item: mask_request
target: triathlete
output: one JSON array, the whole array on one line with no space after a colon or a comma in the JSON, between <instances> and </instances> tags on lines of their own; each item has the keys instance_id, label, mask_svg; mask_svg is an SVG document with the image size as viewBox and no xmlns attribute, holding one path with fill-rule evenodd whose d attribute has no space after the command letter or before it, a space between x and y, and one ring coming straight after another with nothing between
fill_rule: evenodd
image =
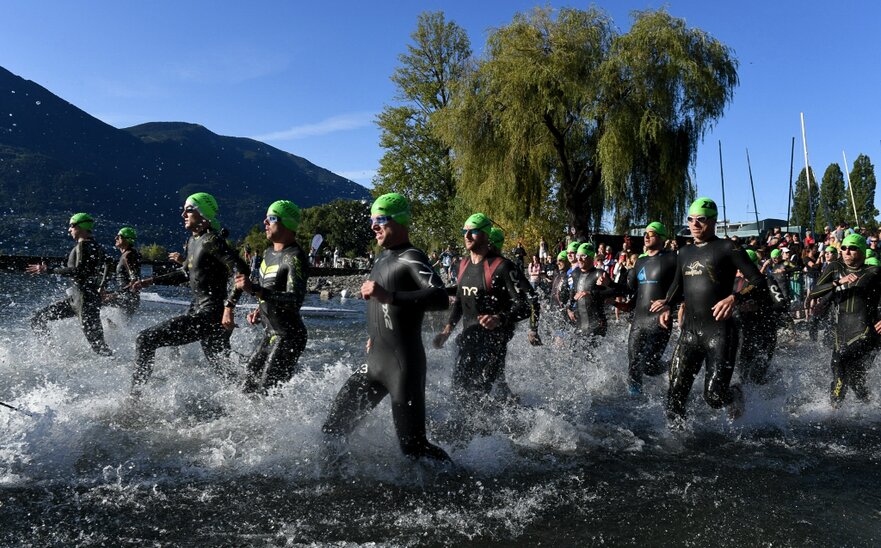
<instances>
[{"instance_id":1,"label":"triathlete","mask_svg":"<svg viewBox=\"0 0 881 548\"><path fill-rule=\"evenodd\" d=\"M538 295L535 288L532 284L527 282L526 278L521 267L521 271L518 280L521 284L521 288L526 294L530 306L529 325L527 333L527 339L530 344L534 346L540 346L543 344L538 333L538 325L540 317L540 305ZM490 242L496 254L501 255L505 239L504 233L501 228L494 226L490 229Z\"/></svg>"},{"instance_id":2,"label":"triathlete","mask_svg":"<svg viewBox=\"0 0 881 548\"><path fill-rule=\"evenodd\" d=\"M605 271L595 268L594 262L595 252L591 243L580 244L576 256L579 268L572 272L571 276L572 282L569 304L569 317L575 323L577 330L588 337L588 344L596 344L596 336L605 337L607 330L607 320L605 312L605 299L618 293L612 288L607 286L607 277Z\"/></svg>"},{"instance_id":3,"label":"triathlete","mask_svg":"<svg viewBox=\"0 0 881 548\"><path fill-rule=\"evenodd\" d=\"M522 280L522 271L510 261L498 255L490 245L489 238L492 221L482 213L475 213L467 219L462 230L465 247L470 254L460 262L456 299L451 308L447 323L434 340L435 348L442 347L459 321L463 323L462 333L455 339L459 350L452 378L453 395L461 402L460 410L467 411L483 396L490 394L493 386L503 374L508 343L518 322L530 316L531 307L526 293L522 288L526 282Z\"/></svg>"},{"instance_id":4,"label":"triathlete","mask_svg":"<svg viewBox=\"0 0 881 548\"><path fill-rule=\"evenodd\" d=\"M834 327L834 344L831 366L833 378L831 385L830 396L832 406L837 408L843 401L849 387L860 401L866 401L870 397L866 382L867 372L877 353L881 331L878 307L881 300L881 269L864 264L867 247L865 238L858 234L849 234L841 243L841 262L832 262L818 281L811 294L811 298L822 298L829 295L837 311L837 320Z\"/></svg>"},{"instance_id":5,"label":"triathlete","mask_svg":"<svg viewBox=\"0 0 881 548\"><path fill-rule=\"evenodd\" d=\"M653 376L658 375L668 370L669 362L662 361L662 357L669 341L671 329L660 325L659 319L660 313L650 311L652 301L665 298L676 274L677 262L676 252L664 250L668 234L666 227L660 222L655 221L648 224L644 234L644 251L628 274L627 281L628 289L635 297L631 300L633 311L628 345L629 373L628 393L633 397L642 393L642 374Z\"/></svg>"},{"instance_id":6,"label":"triathlete","mask_svg":"<svg viewBox=\"0 0 881 548\"><path fill-rule=\"evenodd\" d=\"M133 378L131 394L138 397L152 372L155 353L158 347L177 346L199 341L209 363L221 374L228 375L226 363L229 352L229 332L234 326L233 311L242 291L234 288L226 299L228 284L234 270L247 276L251 275L249 266L230 246L221 235L221 228L217 218L218 207L215 198L209 194L201 192L189 196L186 200L181 214L184 226L190 233L182 268L169 273L133 282L131 288L136 291L151 285L181 285L188 282L193 293L192 301L187 313L167 320L140 332L136 342L136 367Z\"/></svg>"},{"instance_id":7,"label":"triathlete","mask_svg":"<svg viewBox=\"0 0 881 548\"><path fill-rule=\"evenodd\" d=\"M254 324L262 320L264 327L264 335L248 362L246 379L243 389L245 393L264 392L275 386L291 379L298 370L298 360L306 345L307 332L299 311L305 298L308 270L308 260L305 253L296 242L296 233L301 217L301 211L292 201L280 200L269 205L264 222L266 237L273 244L265 252L259 268L259 282L252 283L251 278L242 273L237 273L235 279L236 288L255 296L259 302L259 307L248 315L248 323Z\"/></svg>"},{"instance_id":8,"label":"triathlete","mask_svg":"<svg viewBox=\"0 0 881 548\"><path fill-rule=\"evenodd\" d=\"M763 385L767 383L767 371L777 346L777 331L782 318L788 313L789 305L774 277L769 277L765 279L768 284L772 305L771 309L759 307L756 301L743 302L734 310L734 316L739 332L739 347L736 360L737 366L742 381ZM739 271L734 286L734 294L742 293L750 283ZM758 254L753 250L747 248L746 253L758 269Z\"/></svg>"},{"instance_id":9,"label":"triathlete","mask_svg":"<svg viewBox=\"0 0 881 548\"><path fill-rule=\"evenodd\" d=\"M426 437L425 406L426 358L421 336L423 316L426 310L446 310L449 300L443 282L432 268L425 253L410 244L408 228L411 216L409 202L401 194L391 193L378 197L371 208L371 226L377 242L385 250L377 259L368 280L361 286L361 295L368 300L368 363L353 374L338 393L323 428L329 442L339 441L353 431L360 420L390 394L393 418L401 450L408 457L450 460L444 450L428 442Z\"/></svg>"},{"instance_id":10,"label":"triathlete","mask_svg":"<svg viewBox=\"0 0 881 548\"><path fill-rule=\"evenodd\" d=\"M74 284L67 290L67 297L38 311L31 319L31 327L39 334L47 334L47 322L78 316L83 331L88 342L95 353L107 357L113 353L105 342L100 315L101 298L100 293L102 284L104 280L107 257L101 246L93 239L92 232L95 221L88 213L76 213L70 218L68 232L76 244L69 254L67 266L49 269L46 263L27 265L26 272L33 274L51 273L71 277Z\"/></svg>"},{"instance_id":11,"label":"triathlete","mask_svg":"<svg viewBox=\"0 0 881 548\"><path fill-rule=\"evenodd\" d=\"M569 300L569 290L567 270L567 251L560 251L557 256L556 263L556 270L551 282L551 301L557 308L565 319L569 320L566 312Z\"/></svg>"},{"instance_id":12,"label":"triathlete","mask_svg":"<svg viewBox=\"0 0 881 548\"><path fill-rule=\"evenodd\" d=\"M681 335L671 366L667 405L668 418L677 426L685 418L687 400L695 378L704 363L706 364L704 398L712 408L729 407L729 417L736 418L743 413L743 395L739 386L730 386L737 349L737 329L732 317L735 302L748 297L757 299L767 307L767 282L743 249L731 240L718 238L715 234L717 211L716 203L708 198L699 198L690 205L687 221L694 243L679 250L676 277L665 299L655 301L650 309L653 313L662 309L661 323L667 327L670 320L670 307L684 300L685 306ZM749 284L742 294L731 294L737 270L742 271Z\"/></svg>"},{"instance_id":13,"label":"triathlete","mask_svg":"<svg viewBox=\"0 0 881 548\"><path fill-rule=\"evenodd\" d=\"M112 292L104 292L103 297L103 302L108 305L120 308L127 317L131 317L138 309L140 304L140 293L130 290L130 284L140 278L141 266L141 255L134 246L136 239L136 231L130 227L122 227L115 238L115 246L121 253L115 272L116 291Z\"/></svg>"}]
</instances>

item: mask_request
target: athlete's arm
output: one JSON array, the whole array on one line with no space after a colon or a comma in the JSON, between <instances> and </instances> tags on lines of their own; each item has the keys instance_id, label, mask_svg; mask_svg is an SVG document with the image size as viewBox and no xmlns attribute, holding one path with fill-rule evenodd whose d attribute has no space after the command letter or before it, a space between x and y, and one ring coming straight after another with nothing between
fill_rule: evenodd
<instances>
[{"instance_id":1,"label":"athlete's arm","mask_svg":"<svg viewBox=\"0 0 881 548\"><path fill-rule=\"evenodd\" d=\"M429 310L445 310L449 305L449 299L443 283L439 276L431 267L425 254L415 249L409 249L401 254L398 258L399 262L408 268L411 277L419 289L407 291L392 291L392 304L399 306L417 306Z\"/></svg>"},{"instance_id":2,"label":"athlete's arm","mask_svg":"<svg viewBox=\"0 0 881 548\"><path fill-rule=\"evenodd\" d=\"M839 272L833 263L820 277L810 293L809 299L818 299L835 291L839 284L837 280Z\"/></svg>"},{"instance_id":3,"label":"athlete's arm","mask_svg":"<svg viewBox=\"0 0 881 548\"><path fill-rule=\"evenodd\" d=\"M246 277L250 277L251 272L250 267L226 242L221 236L215 234L213 244L207 249L213 256L227 267L229 273L235 272L242 274ZM228 296L226 304L227 308L234 307L238 301L243 291L233 285Z\"/></svg>"},{"instance_id":4,"label":"athlete's arm","mask_svg":"<svg viewBox=\"0 0 881 548\"><path fill-rule=\"evenodd\" d=\"M522 271L514 265L508 262L504 262L494 273L492 282L493 286L500 285L507 293L509 297L509 309L497 314L502 325L507 326L511 326L530 316L531 308L526 293L520 290L520 278L522 278Z\"/></svg>"}]
</instances>

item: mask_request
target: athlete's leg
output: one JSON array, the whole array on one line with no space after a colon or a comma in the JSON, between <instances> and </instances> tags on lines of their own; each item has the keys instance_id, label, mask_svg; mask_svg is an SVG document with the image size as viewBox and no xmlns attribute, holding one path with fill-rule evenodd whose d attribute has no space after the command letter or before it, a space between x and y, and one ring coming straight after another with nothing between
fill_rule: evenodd
<instances>
[{"instance_id":1,"label":"athlete's leg","mask_svg":"<svg viewBox=\"0 0 881 548\"><path fill-rule=\"evenodd\" d=\"M696 334L689 331L684 331L674 354L669 373L670 379L667 400L667 415L670 420L679 420L685 418L687 401L695 378L701 367L705 357L702 347L698 343Z\"/></svg>"},{"instance_id":2,"label":"athlete's leg","mask_svg":"<svg viewBox=\"0 0 881 548\"><path fill-rule=\"evenodd\" d=\"M830 365L832 373L832 380L830 388L830 403L835 408L839 407L845 398L848 389L847 376L847 368L848 364L846 360L850 357L846 351L838 348L836 344L836 348L833 351L832 359Z\"/></svg>"},{"instance_id":3,"label":"athlete's leg","mask_svg":"<svg viewBox=\"0 0 881 548\"><path fill-rule=\"evenodd\" d=\"M737 339L736 329L731 321L727 326L723 326L706 339L706 363L704 395L705 401L713 408L717 409L730 404L734 401L735 396L730 387L730 383L733 373Z\"/></svg>"},{"instance_id":4,"label":"athlete's leg","mask_svg":"<svg viewBox=\"0 0 881 548\"><path fill-rule=\"evenodd\" d=\"M232 369L230 362L231 347L230 340L233 330L224 328L219 321L207 316L202 319L206 324L203 328L204 335L200 339L200 345L208 362L217 373L228 380L234 380L237 376L236 371Z\"/></svg>"},{"instance_id":5,"label":"athlete's leg","mask_svg":"<svg viewBox=\"0 0 881 548\"><path fill-rule=\"evenodd\" d=\"M152 372L156 348L181 345L194 342L206 336L206 324L202 317L188 314L172 318L140 332L136 340L136 368L133 379L132 388L133 393L139 392L142 385L146 383Z\"/></svg>"},{"instance_id":6,"label":"athlete's leg","mask_svg":"<svg viewBox=\"0 0 881 548\"><path fill-rule=\"evenodd\" d=\"M69 301L65 299L51 304L41 309L35 313L31 320L31 326L34 331L39 334L46 334L48 330L48 322L72 317L76 315L76 312Z\"/></svg>"},{"instance_id":7,"label":"athlete's leg","mask_svg":"<svg viewBox=\"0 0 881 548\"><path fill-rule=\"evenodd\" d=\"M322 428L323 433L332 436L343 437L349 434L357 425L389 392L383 385L368 378L366 364L360 369L351 375L338 393L331 407L329 415Z\"/></svg>"},{"instance_id":8,"label":"athlete's leg","mask_svg":"<svg viewBox=\"0 0 881 548\"><path fill-rule=\"evenodd\" d=\"M254 351L249 359L247 366L247 375L243 387L243 392L248 393L253 393L259 391L263 384L263 371L264 371L270 343L272 336L265 332L257 347Z\"/></svg>"},{"instance_id":9,"label":"athlete's leg","mask_svg":"<svg viewBox=\"0 0 881 548\"><path fill-rule=\"evenodd\" d=\"M853 352L849 348L847 352L849 358L846 373L846 380L847 384L853 391L855 396L861 401L867 401L869 398L869 390L867 384L867 379L868 369L874 361L877 352L872 347L870 344L861 343L856 345Z\"/></svg>"},{"instance_id":10,"label":"athlete's leg","mask_svg":"<svg viewBox=\"0 0 881 548\"><path fill-rule=\"evenodd\" d=\"M268 390L279 384L289 381L300 369L298 361L306 345L305 331L302 335L292 335L278 336L276 340L270 344L269 351L265 366L261 376L263 391Z\"/></svg>"},{"instance_id":11,"label":"athlete's leg","mask_svg":"<svg viewBox=\"0 0 881 548\"><path fill-rule=\"evenodd\" d=\"M107 345L104 338L103 328L100 315L100 297L96 295L95 297L84 298L81 311L79 315L83 331L86 338L93 350L99 355L108 356L112 354L111 350Z\"/></svg>"}]
</instances>

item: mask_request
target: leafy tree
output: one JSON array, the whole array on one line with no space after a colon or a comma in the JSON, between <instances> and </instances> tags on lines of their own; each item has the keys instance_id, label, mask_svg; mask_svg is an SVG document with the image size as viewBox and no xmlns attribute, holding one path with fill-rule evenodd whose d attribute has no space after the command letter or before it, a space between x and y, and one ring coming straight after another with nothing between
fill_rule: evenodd
<instances>
[{"instance_id":1,"label":"leafy tree","mask_svg":"<svg viewBox=\"0 0 881 548\"><path fill-rule=\"evenodd\" d=\"M631 221L659 218L671 224L681 216L694 191L688 169L693 166L697 142L714 121L720 117L737 83L736 62L726 46L663 11L636 12L634 25L626 35L617 35L607 14L597 9L540 9L516 15L512 23L493 32L488 39L487 55L462 84L449 108L438 114L438 132L452 146L460 179L459 194L490 213L524 221L537 213L536 206L551 198L559 201L570 224L582 233L600 226L603 212L615 210L619 229Z\"/></svg>"},{"instance_id":2,"label":"leafy tree","mask_svg":"<svg viewBox=\"0 0 881 548\"><path fill-rule=\"evenodd\" d=\"M168 260L166 248L156 243L143 245L138 249L143 259L147 261L155 261L159 262Z\"/></svg>"},{"instance_id":3,"label":"leafy tree","mask_svg":"<svg viewBox=\"0 0 881 548\"><path fill-rule=\"evenodd\" d=\"M875 206L875 199L876 179L873 165L869 157L861 153L854 162L853 168L850 173L850 182L853 192L859 218L858 223L860 226L875 225L875 218L879 215L879 211Z\"/></svg>"},{"instance_id":4,"label":"leafy tree","mask_svg":"<svg viewBox=\"0 0 881 548\"><path fill-rule=\"evenodd\" d=\"M805 175L804 167L799 174L795 186L791 223L797 225L807 228L813 227L815 233L822 234L822 224L818 223L815 214L819 204L819 191L813 169L810 170L810 186L809 188ZM810 221L814 217L814 224ZM810 187L810 193L807 191Z\"/></svg>"},{"instance_id":5,"label":"leafy tree","mask_svg":"<svg viewBox=\"0 0 881 548\"><path fill-rule=\"evenodd\" d=\"M397 88L397 99L404 104L396 106L386 106L377 119L381 131L380 146L385 149L374 183L374 196L397 191L410 199L413 216L410 235L417 244L427 246L449 243L458 222L452 216L456 203L456 181L452 167L450 147L434 135L432 116L448 106L452 93L452 86L463 77L471 55L470 42L464 30L453 22L446 21L443 12L421 13L407 53L400 55L401 64L391 77Z\"/></svg>"},{"instance_id":6,"label":"leafy tree","mask_svg":"<svg viewBox=\"0 0 881 548\"><path fill-rule=\"evenodd\" d=\"M249 246L253 252L263 255L265 251L270 245L270 241L266 238L265 229L263 223L252 227L243 240L240 247ZM308 242L306 242L306 247L304 251L308 252ZM299 245L303 248L303 243L298 240Z\"/></svg>"},{"instance_id":7,"label":"leafy tree","mask_svg":"<svg viewBox=\"0 0 881 548\"><path fill-rule=\"evenodd\" d=\"M850 202L846 195L844 176L838 164L833 162L827 168L824 174L819 194L820 207L817 213L817 226L829 225L834 226L840 222L851 217L852 213L848 215Z\"/></svg>"},{"instance_id":8,"label":"leafy tree","mask_svg":"<svg viewBox=\"0 0 881 548\"><path fill-rule=\"evenodd\" d=\"M369 224L370 206L366 201L356 200L336 200L328 204L317 206L303 210L303 217L298 232L298 239L306 252L314 234L321 234L325 240L322 246L328 249L339 248L341 255L353 257L365 255L374 240L373 234Z\"/></svg>"}]
</instances>

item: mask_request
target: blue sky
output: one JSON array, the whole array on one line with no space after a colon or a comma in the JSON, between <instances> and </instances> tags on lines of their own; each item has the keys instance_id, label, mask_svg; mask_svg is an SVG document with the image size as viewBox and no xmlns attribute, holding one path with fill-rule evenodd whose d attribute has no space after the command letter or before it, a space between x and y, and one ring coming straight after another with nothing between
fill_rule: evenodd
<instances>
[{"instance_id":1,"label":"blue sky","mask_svg":"<svg viewBox=\"0 0 881 548\"><path fill-rule=\"evenodd\" d=\"M395 90L389 78L408 44L419 12L440 10L468 31L475 53L481 54L490 29L509 23L516 12L529 10L539 2L499 1L280 2L156 1L151 2L87 1L80 2L4 0L0 28L0 65L39 84L109 124L120 128L150 121L184 121L198 123L219 134L258 138L368 186L382 153L374 120L384 105L395 103ZM881 156L881 74L877 42L881 21L881 2L738 1L734 2L626 0L596 4L608 12L622 32L630 26L630 11L666 6L669 12L704 30L731 47L740 62L740 85L726 114L701 144L695 170L699 194L720 198L718 140L722 141L729 219L738 220L754 218L745 154L749 147L760 216L785 217L791 138L796 136L795 176L804 165L799 114L805 112L810 162L819 177L831 162L842 163L842 149L851 163L859 153L868 154L877 164ZM590 4L552 2L544 5L587 8Z\"/></svg>"}]
</instances>

